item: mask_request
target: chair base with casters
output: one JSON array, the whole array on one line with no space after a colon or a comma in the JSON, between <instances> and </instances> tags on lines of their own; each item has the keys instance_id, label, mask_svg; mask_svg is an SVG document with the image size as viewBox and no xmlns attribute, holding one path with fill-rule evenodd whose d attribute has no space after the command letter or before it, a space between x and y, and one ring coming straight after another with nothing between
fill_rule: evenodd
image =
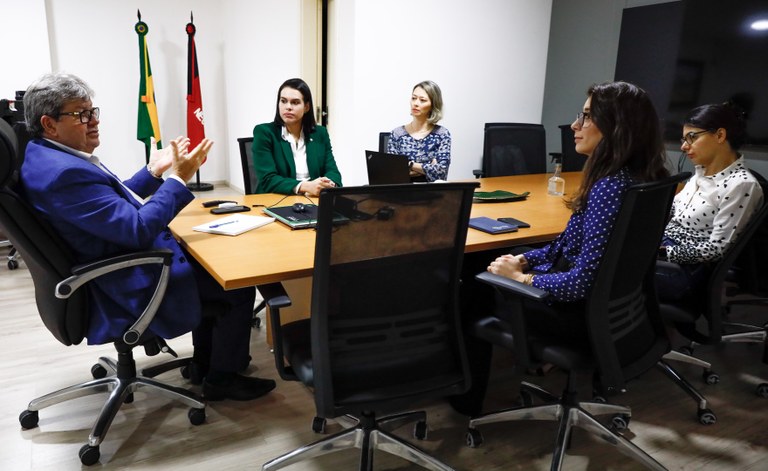
<instances>
[{"instance_id":1,"label":"chair base with casters","mask_svg":"<svg viewBox=\"0 0 768 471\"><path fill-rule=\"evenodd\" d=\"M170 399L178 400L190 408L188 415L191 424L199 425L205 422L205 403L196 395L185 389L162 383L153 379L152 376L178 367L188 360L176 360L137 372L132 348L121 342L114 343L118 353L117 360L102 356L91 369L93 380L70 386L31 400L28 406L18 417L23 430L37 427L39 418L38 412L43 409L76 398L107 392L108 396L94 424L86 444L81 447L79 454L82 464L89 466L95 464L100 458L99 447L105 437L114 418L123 404L133 402L133 393L139 390L156 393Z\"/></svg>"},{"instance_id":2,"label":"chair base with casters","mask_svg":"<svg viewBox=\"0 0 768 471\"><path fill-rule=\"evenodd\" d=\"M521 394L525 405L492 413L471 419L466 437L467 445L474 448L480 446L484 440L477 426L491 423L518 420L532 420L555 421L559 423L553 458L551 464L551 470L561 470L570 441L573 428L579 427L613 446L624 455L641 463L650 469L665 470L667 469L637 446L618 433L626 429L631 418L631 412L628 407L606 403L597 398L592 401L581 401L577 399L574 379L576 375L568 373L568 386L560 398L537 386L526 382L521 382ZM611 426L606 426L594 417L602 415L612 415ZM532 395L547 400L546 404L532 405Z\"/></svg>"},{"instance_id":3,"label":"chair base with casters","mask_svg":"<svg viewBox=\"0 0 768 471\"><path fill-rule=\"evenodd\" d=\"M717 416L708 407L708 403L705 397L696 389L682 376L663 360L675 360L687 362L698 359L673 351L669 351L657 364L657 368L668 377L694 400L697 404L697 415L699 422L703 425L711 425L717 422Z\"/></svg>"},{"instance_id":4,"label":"chair base with casters","mask_svg":"<svg viewBox=\"0 0 768 471\"><path fill-rule=\"evenodd\" d=\"M19 265L18 260L20 255L15 247L11 243L9 240L0 240L0 247L10 247L10 250L7 256L7 265L9 270L13 270L17 269Z\"/></svg>"},{"instance_id":5,"label":"chair base with casters","mask_svg":"<svg viewBox=\"0 0 768 471\"><path fill-rule=\"evenodd\" d=\"M378 449L402 458L430 470L437 471L452 471L453 468L437 460L413 445L384 430L397 428L407 423L416 421L413 432L414 439L424 440L427 436L426 413L422 411L397 414L377 419L373 413L365 414L358 418L358 425L287 453L266 463L262 467L263 471L280 469L303 460L315 458L327 454L343 450L355 448L360 449L360 470L368 471L373 469L374 451Z\"/></svg>"}]
</instances>

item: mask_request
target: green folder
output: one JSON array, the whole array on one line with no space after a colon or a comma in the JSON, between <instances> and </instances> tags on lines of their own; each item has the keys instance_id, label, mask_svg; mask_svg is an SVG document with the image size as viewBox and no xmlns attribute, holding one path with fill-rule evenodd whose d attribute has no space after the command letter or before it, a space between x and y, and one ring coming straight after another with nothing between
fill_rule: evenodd
<instances>
[{"instance_id":1,"label":"green folder","mask_svg":"<svg viewBox=\"0 0 768 471\"><path fill-rule=\"evenodd\" d=\"M474 192L473 201L480 203L488 203L505 202L525 200L530 192L525 192L518 194L503 190L497 190L490 192L480 192L478 191Z\"/></svg>"}]
</instances>

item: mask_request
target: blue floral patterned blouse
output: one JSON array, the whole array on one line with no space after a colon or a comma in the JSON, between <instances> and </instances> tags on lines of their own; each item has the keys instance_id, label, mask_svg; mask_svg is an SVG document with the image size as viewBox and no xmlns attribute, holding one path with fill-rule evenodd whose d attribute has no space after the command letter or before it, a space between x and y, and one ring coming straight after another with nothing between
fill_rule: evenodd
<instances>
[{"instance_id":1,"label":"blue floral patterned blouse","mask_svg":"<svg viewBox=\"0 0 768 471\"><path fill-rule=\"evenodd\" d=\"M392 130L387 148L387 153L405 155L413 162L422 164L427 181L446 180L450 163L451 145L451 136L449 130L437 124L428 135L421 139L415 139L401 126Z\"/></svg>"},{"instance_id":2,"label":"blue floral patterned blouse","mask_svg":"<svg viewBox=\"0 0 768 471\"><path fill-rule=\"evenodd\" d=\"M623 169L615 174L598 180L589 192L586 207L571 216L564 231L551 243L544 247L527 252L524 256L532 270L539 272L533 279L533 286L548 291L557 301L570 302L584 299L592 286L625 193L629 186L633 183L627 170ZM548 273L554 265L563 266L563 261L570 268L566 271Z\"/></svg>"}]
</instances>

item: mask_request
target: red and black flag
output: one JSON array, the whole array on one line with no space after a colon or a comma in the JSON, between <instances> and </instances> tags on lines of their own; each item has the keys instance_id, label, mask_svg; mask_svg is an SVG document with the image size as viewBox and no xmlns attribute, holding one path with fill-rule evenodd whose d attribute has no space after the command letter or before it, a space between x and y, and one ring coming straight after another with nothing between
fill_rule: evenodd
<instances>
[{"instance_id":1,"label":"red and black flag","mask_svg":"<svg viewBox=\"0 0 768 471\"><path fill-rule=\"evenodd\" d=\"M199 74L195 42L194 36L196 31L191 13L190 22L186 26L186 31L188 35L188 56L187 79L187 134L190 140L190 148L197 146L205 137L202 99L200 88Z\"/></svg>"}]
</instances>

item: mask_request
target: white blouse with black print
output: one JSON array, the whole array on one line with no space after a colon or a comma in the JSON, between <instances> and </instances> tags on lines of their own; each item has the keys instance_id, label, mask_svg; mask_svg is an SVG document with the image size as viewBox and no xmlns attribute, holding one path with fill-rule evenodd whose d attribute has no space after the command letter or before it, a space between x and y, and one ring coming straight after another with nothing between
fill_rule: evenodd
<instances>
[{"instance_id":1,"label":"white blouse with black print","mask_svg":"<svg viewBox=\"0 0 768 471\"><path fill-rule=\"evenodd\" d=\"M704 167L697 165L694 175L675 197L671 213L672 217L665 230L665 236L677 243L667 248L667 257L669 261L680 264L702 263L719 259L725 251L736 239L757 209L761 206L763 195L760 185L744 164L744 159L742 155L735 162L722 171L712 176L704 176Z\"/></svg>"}]
</instances>

